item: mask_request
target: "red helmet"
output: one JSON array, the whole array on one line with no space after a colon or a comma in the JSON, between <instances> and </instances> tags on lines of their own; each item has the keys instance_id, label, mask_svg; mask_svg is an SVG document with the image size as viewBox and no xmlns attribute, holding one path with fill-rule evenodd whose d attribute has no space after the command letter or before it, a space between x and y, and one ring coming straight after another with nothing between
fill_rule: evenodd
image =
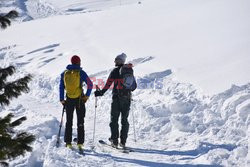
<instances>
[{"instance_id":1,"label":"red helmet","mask_svg":"<svg viewBox=\"0 0 250 167\"><path fill-rule=\"evenodd\" d=\"M79 56L75 55L73 57L72 55L71 62L73 64L80 64L81 60Z\"/></svg>"}]
</instances>

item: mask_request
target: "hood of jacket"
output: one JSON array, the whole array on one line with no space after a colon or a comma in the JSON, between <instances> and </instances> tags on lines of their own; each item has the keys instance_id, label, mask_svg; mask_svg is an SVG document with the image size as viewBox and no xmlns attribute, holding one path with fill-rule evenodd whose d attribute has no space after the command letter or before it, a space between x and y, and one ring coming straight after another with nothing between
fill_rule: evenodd
<instances>
[{"instance_id":1,"label":"hood of jacket","mask_svg":"<svg viewBox=\"0 0 250 167\"><path fill-rule=\"evenodd\" d=\"M82 68L81 69L80 65L73 64L69 64L66 68L68 70L81 70Z\"/></svg>"}]
</instances>

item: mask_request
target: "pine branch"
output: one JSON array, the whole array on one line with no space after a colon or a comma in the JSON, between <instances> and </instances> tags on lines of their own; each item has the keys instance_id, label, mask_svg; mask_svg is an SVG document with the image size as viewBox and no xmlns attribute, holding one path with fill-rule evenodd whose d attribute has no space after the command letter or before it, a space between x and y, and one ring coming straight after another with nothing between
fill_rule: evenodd
<instances>
[{"instance_id":1,"label":"pine branch","mask_svg":"<svg viewBox=\"0 0 250 167\"><path fill-rule=\"evenodd\" d=\"M0 16L0 27L3 29L8 28L6 27L11 25L11 22L8 18Z\"/></svg>"},{"instance_id":2,"label":"pine branch","mask_svg":"<svg viewBox=\"0 0 250 167\"><path fill-rule=\"evenodd\" d=\"M8 149L8 155L7 153L8 159L15 158L18 156L26 154L24 153L26 152L30 152L32 151L32 147L28 145L31 143L35 140L35 136L33 135L31 135L25 132L24 132L17 134L17 136L16 137L12 139L12 143L13 143L12 147Z\"/></svg>"},{"instance_id":3,"label":"pine branch","mask_svg":"<svg viewBox=\"0 0 250 167\"><path fill-rule=\"evenodd\" d=\"M8 105L10 102L4 94L0 94L0 105L4 106L2 105Z\"/></svg>"},{"instance_id":4,"label":"pine branch","mask_svg":"<svg viewBox=\"0 0 250 167\"><path fill-rule=\"evenodd\" d=\"M8 115L3 118L0 117L0 125L1 125L5 124L10 123L11 119L15 116L11 113L8 114ZM1 128L0 127L0 129L1 129Z\"/></svg>"},{"instance_id":5,"label":"pine branch","mask_svg":"<svg viewBox=\"0 0 250 167\"><path fill-rule=\"evenodd\" d=\"M3 118L0 118L0 126L1 124L0 129L0 134L2 135L8 132L11 119L15 116L14 115L10 113L11 114L9 114Z\"/></svg>"},{"instance_id":6,"label":"pine branch","mask_svg":"<svg viewBox=\"0 0 250 167\"><path fill-rule=\"evenodd\" d=\"M8 76L12 75L15 71L15 67L14 66L10 66L6 68L0 68L0 90L3 88L4 84L4 83L6 80Z\"/></svg>"},{"instance_id":7,"label":"pine branch","mask_svg":"<svg viewBox=\"0 0 250 167\"><path fill-rule=\"evenodd\" d=\"M9 83L8 82L5 86L4 84L4 93L2 94L0 94L0 105L7 105L9 104L11 99L14 97L16 98L16 97L20 96L22 92L28 93L27 92L29 91L28 84L28 83L31 79L31 75L28 75L24 77L13 82Z\"/></svg>"},{"instance_id":8,"label":"pine branch","mask_svg":"<svg viewBox=\"0 0 250 167\"><path fill-rule=\"evenodd\" d=\"M13 114L9 114L3 118L0 118L0 161L11 159L15 158L21 155L24 155L28 150L28 152L32 151L32 147L29 145L35 140L35 136L31 134L24 132L14 132L14 127L20 125L25 119L26 121L26 117L22 117L12 122L11 123L11 118L15 117L14 116ZM1 161L0 164L2 163Z\"/></svg>"},{"instance_id":9,"label":"pine branch","mask_svg":"<svg viewBox=\"0 0 250 167\"><path fill-rule=\"evenodd\" d=\"M5 15L4 16L0 16L0 26L3 30L4 29L11 25L11 23L10 19L14 19L14 18L18 17L18 12L14 10L11 11Z\"/></svg>"},{"instance_id":10,"label":"pine branch","mask_svg":"<svg viewBox=\"0 0 250 167\"><path fill-rule=\"evenodd\" d=\"M21 123L27 119L26 117L22 117L18 119L10 124L10 127L14 128L15 127L21 124L23 124Z\"/></svg>"},{"instance_id":11,"label":"pine branch","mask_svg":"<svg viewBox=\"0 0 250 167\"><path fill-rule=\"evenodd\" d=\"M18 17L18 12L14 10L11 11L7 14L3 17L5 17L10 19L14 19L14 18Z\"/></svg>"}]
</instances>

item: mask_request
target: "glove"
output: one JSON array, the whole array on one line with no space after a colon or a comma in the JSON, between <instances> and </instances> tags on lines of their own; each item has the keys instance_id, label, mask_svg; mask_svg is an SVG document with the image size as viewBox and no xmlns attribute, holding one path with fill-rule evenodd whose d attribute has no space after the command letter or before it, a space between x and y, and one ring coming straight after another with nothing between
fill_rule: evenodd
<instances>
[{"instance_id":1,"label":"glove","mask_svg":"<svg viewBox=\"0 0 250 167\"><path fill-rule=\"evenodd\" d=\"M89 97L87 96L83 96L82 99L84 103L86 103Z\"/></svg>"},{"instance_id":2,"label":"glove","mask_svg":"<svg viewBox=\"0 0 250 167\"><path fill-rule=\"evenodd\" d=\"M95 96L95 97L100 96L104 95L103 94L103 92L99 90L97 90L94 92Z\"/></svg>"},{"instance_id":3,"label":"glove","mask_svg":"<svg viewBox=\"0 0 250 167\"><path fill-rule=\"evenodd\" d=\"M65 105L66 101L64 100L62 100L60 101L62 105Z\"/></svg>"}]
</instances>

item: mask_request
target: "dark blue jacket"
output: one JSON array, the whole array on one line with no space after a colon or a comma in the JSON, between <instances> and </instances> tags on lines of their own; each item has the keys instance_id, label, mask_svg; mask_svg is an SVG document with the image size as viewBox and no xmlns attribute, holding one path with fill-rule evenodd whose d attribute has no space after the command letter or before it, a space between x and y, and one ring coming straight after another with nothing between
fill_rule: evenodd
<instances>
[{"instance_id":1,"label":"dark blue jacket","mask_svg":"<svg viewBox=\"0 0 250 167\"><path fill-rule=\"evenodd\" d=\"M87 85L87 89L86 96L90 96L93 86L93 84L91 80L89 78L85 71L83 71L81 67L78 65L71 65L71 64L66 67L67 70L80 70L80 83L82 86L83 80ZM64 91L65 87L64 82L64 75L65 71L61 74L61 78L59 88L60 97L60 101L64 100Z\"/></svg>"}]
</instances>

